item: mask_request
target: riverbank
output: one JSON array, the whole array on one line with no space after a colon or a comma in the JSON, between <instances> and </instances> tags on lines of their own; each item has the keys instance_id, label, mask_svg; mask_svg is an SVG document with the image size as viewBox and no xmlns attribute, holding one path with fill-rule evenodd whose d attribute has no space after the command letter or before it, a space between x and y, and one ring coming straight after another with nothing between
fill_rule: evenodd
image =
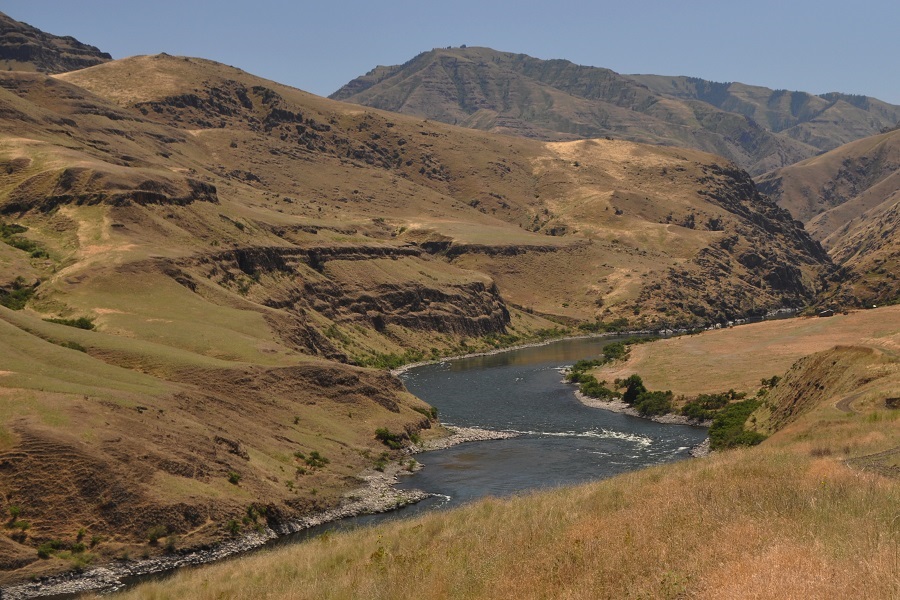
<instances>
[{"instance_id":1,"label":"riverbank","mask_svg":"<svg viewBox=\"0 0 900 600\"><path fill-rule=\"evenodd\" d=\"M434 495L420 490L403 490L395 487L400 477L420 469L421 465L404 459L387 464L382 472L373 468L364 472L358 477L364 485L346 493L343 502L335 508L319 513L277 524L207 547L141 560L118 561L80 573L73 572L46 578L33 582L0 589L0 598L7 600L24 600L37 597L74 595L86 592L113 592L123 588L127 579L161 573L185 567L208 564L257 549L280 537L351 517L388 512L419 502ZM464 443L516 437L516 433L464 427L448 427L449 436L410 446L406 451L410 455L447 448Z\"/></svg>"},{"instance_id":2,"label":"riverbank","mask_svg":"<svg viewBox=\"0 0 900 600\"><path fill-rule=\"evenodd\" d=\"M407 371L418 367L471 358L495 355L524 349L540 347L568 340L591 339L613 337L618 337L662 335L668 335L673 332L666 333L657 331L630 331L626 332L614 332L592 333L560 337L506 347L496 348L489 350L431 360L421 361L400 366L390 371L391 375L398 376Z\"/></svg>"},{"instance_id":3,"label":"riverbank","mask_svg":"<svg viewBox=\"0 0 900 600\"><path fill-rule=\"evenodd\" d=\"M587 333L565 336L477 352L409 363L390 370L391 375L398 376L413 368L476 357L489 356L512 351L543 346L567 340L589 339L612 337L647 336L657 336L661 338L685 335L698 331L711 331L731 328L735 326L748 324L758 321L754 318L745 318L721 323L716 323L695 329L682 328L670 329L621 331L615 332L610 331L599 333ZM764 317L758 318L759 321L790 318L799 314L800 309L777 309L768 312Z\"/></svg>"},{"instance_id":4,"label":"riverbank","mask_svg":"<svg viewBox=\"0 0 900 600\"><path fill-rule=\"evenodd\" d=\"M472 427L446 427L452 433L446 437L427 440L418 445L413 444L406 449L409 454L416 454L430 451L446 449L463 443L479 441L497 440L518 437L521 433L502 431L498 431Z\"/></svg>"},{"instance_id":5,"label":"riverbank","mask_svg":"<svg viewBox=\"0 0 900 600\"><path fill-rule=\"evenodd\" d=\"M708 428L712 422L708 420L706 421L698 421L682 415L670 414L645 416L640 414L635 408L618 399L612 400L605 400L590 397L575 389L574 393L577 399L586 406L605 410L651 420L658 423L667 424L673 424L695 426Z\"/></svg>"}]
</instances>

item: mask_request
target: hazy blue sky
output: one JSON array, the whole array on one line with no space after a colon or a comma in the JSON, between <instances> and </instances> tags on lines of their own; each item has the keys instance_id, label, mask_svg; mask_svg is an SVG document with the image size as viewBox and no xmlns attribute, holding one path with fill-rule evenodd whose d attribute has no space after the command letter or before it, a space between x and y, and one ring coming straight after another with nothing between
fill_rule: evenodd
<instances>
[{"instance_id":1,"label":"hazy blue sky","mask_svg":"<svg viewBox=\"0 0 900 600\"><path fill-rule=\"evenodd\" d=\"M346 82L376 66L404 63L419 52L449 45L483 46L545 58L564 58L580 64L607 67L621 73L688 75L719 81L733 81L820 93L831 91L866 94L900 105L900 1L777 0L731 2L724 0L581 2L558 0L535 3L459 0L441 3L396 0L315 2L150 0L2 0L0 11L56 35L71 35L111 53L115 58L163 52L209 58L321 95L328 95Z\"/></svg>"}]
</instances>

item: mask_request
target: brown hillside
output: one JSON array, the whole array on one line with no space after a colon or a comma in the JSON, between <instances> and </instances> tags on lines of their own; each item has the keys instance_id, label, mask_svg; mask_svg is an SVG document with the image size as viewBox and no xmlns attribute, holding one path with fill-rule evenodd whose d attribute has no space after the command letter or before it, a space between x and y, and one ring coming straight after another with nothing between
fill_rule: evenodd
<instances>
[{"instance_id":1,"label":"brown hillside","mask_svg":"<svg viewBox=\"0 0 900 600\"><path fill-rule=\"evenodd\" d=\"M525 55L500 52L487 48L466 47L438 49L422 53L401 66L380 66L348 83L330 97L336 99L484 130L554 141L606 137L649 143L694 148L724 156L756 175L793 163L852 140L875 133L900 121L900 108L872 98L832 94L822 96L742 85L716 83L693 78L621 75L608 69L576 65L566 60L540 60Z\"/></svg>"},{"instance_id":2,"label":"brown hillside","mask_svg":"<svg viewBox=\"0 0 900 600\"><path fill-rule=\"evenodd\" d=\"M805 223L811 235L822 242L836 262L846 268L846 281L836 282L828 297L842 304L879 304L900 300L896 279L900 272L897 227L900 196L900 132L896 130L848 144L823 155L768 174L759 181L760 189Z\"/></svg>"},{"instance_id":3,"label":"brown hillside","mask_svg":"<svg viewBox=\"0 0 900 600\"><path fill-rule=\"evenodd\" d=\"M17 21L0 12L0 66L3 70L34 71L53 73L59 73L91 66L110 60L111 56L90 45L84 44L69 36L60 37L43 32L25 23Z\"/></svg>"},{"instance_id":4,"label":"brown hillside","mask_svg":"<svg viewBox=\"0 0 900 600\"><path fill-rule=\"evenodd\" d=\"M159 56L130 59L67 75L63 78L147 114L143 117L196 133L195 139L216 149L215 173L259 190L281 190L307 197L301 202L276 205L283 213L316 219L340 213L344 228L355 219L357 229L381 225L379 236L415 244L467 268L485 270L501 283L501 292L513 303L547 313L580 318L622 315L649 285L655 288L676 264L696 273L697 285L672 312L671 319L713 316L706 307L691 311L708 282L699 272L710 268L743 279L724 296L727 314L758 311L796 296L809 299L822 255L788 219L758 198L744 175L726 163L689 151L655 150L616 141L552 145L490 136L330 102L208 62ZM529 294L531 265L552 268L556 279L542 299ZM747 248L764 245L740 242L760 235L777 237L758 259L743 256ZM711 246L716 267L694 264L701 250ZM347 186L328 188L325 181L346 181ZM132 72L145 73L131 85L127 83ZM780 252L801 253L786 261ZM750 288L772 288L761 296ZM252 151L251 168L244 160Z\"/></svg>"},{"instance_id":5,"label":"brown hillside","mask_svg":"<svg viewBox=\"0 0 900 600\"><path fill-rule=\"evenodd\" d=\"M374 437L384 427L407 438L437 430L426 408L385 373L363 369L536 338L566 321L624 319L629 326L708 322L809 303L830 264L820 248L780 209L756 193L747 173L712 155L607 140L551 143L493 135L323 99L210 61L160 55L115 61L58 76L19 72L0 74L0 299L10 308L0 312L0 389L7 401L0 436L6 458L0 479L6 509L17 505L30 528L10 530L0 556L12 580L71 565L60 557L36 561L36 547L55 538L72 546L81 528L101 542L89 553L96 561L127 552L162 551L147 544L148 528L161 527L188 546L228 536L230 523L265 509L274 524L340 503L364 468L376 465L387 448ZM92 319L93 331L44 322L43 318ZM313 467L305 461L316 450L331 462Z\"/></svg>"}]
</instances>

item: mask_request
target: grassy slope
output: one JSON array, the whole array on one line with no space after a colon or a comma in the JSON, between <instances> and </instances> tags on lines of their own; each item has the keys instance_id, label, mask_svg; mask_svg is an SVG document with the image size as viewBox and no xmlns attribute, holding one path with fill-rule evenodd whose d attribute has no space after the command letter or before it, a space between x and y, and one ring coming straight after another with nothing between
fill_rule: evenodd
<instances>
[{"instance_id":1,"label":"grassy slope","mask_svg":"<svg viewBox=\"0 0 900 600\"><path fill-rule=\"evenodd\" d=\"M174 576L166 581L143 585L122 596L131 599L246 597L263 598L388 598L418 596L460 598L794 598L895 597L900 591L896 508L900 502L900 479L879 475L868 456L879 453L882 471L898 454L898 411L885 409L884 399L900 390L900 368L895 353L862 348L836 348L801 361L772 393L773 406L791 417L772 421L782 428L759 447L721 452L708 458L648 469L590 485L501 500L486 499L464 508L346 534L327 535L308 543ZM798 387L809 390L800 406L796 404ZM840 401L853 391L854 401L845 407Z\"/></svg>"},{"instance_id":2,"label":"grassy slope","mask_svg":"<svg viewBox=\"0 0 900 600\"><path fill-rule=\"evenodd\" d=\"M732 388L737 391L754 392L759 386L761 379L781 374L799 358L838 345L862 343L896 351L900 349L900 307L888 307L825 318L814 317L760 322L693 335L673 338L633 347L627 360L600 368L594 374L598 379L611 381L636 373L641 376L649 389L658 390L670 389L676 394L716 393Z\"/></svg>"},{"instance_id":3,"label":"grassy slope","mask_svg":"<svg viewBox=\"0 0 900 600\"><path fill-rule=\"evenodd\" d=\"M208 61L159 55L117 61L58 77L14 72L0 73L0 103L10 118L0 120L0 211L4 222L19 222L42 251L35 256L3 245L0 284L4 289L19 276L39 285L24 312L1 311L0 388L12 409L3 421L2 507L20 506L31 526L21 544L6 539L0 547L4 581L71 566L65 560L37 561L35 547L54 538L71 545L82 527L105 540L94 550L94 560L147 549L146 530L166 526L187 546L215 540L254 503L267 505L276 518L297 516L335 505L385 448L373 436L376 427L413 433L432 424L414 409L425 407L385 374L344 364L348 360L371 364L412 349L434 356L491 348L503 333L524 340L557 323L512 307L513 303L558 318L628 317L636 323L699 318L691 308L721 297L730 302L705 318L805 302L824 266L787 217L740 185L748 177L712 155L608 141L553 144L495 136L333 102ZM663 285L675 266L699 283L677 309L661 294L635 319L635 304L648 286ZM317 450L331 459L329 466L301 475L294 453ZM698 259L728 235L736 255L720 254L711 278ZM84 331L43 322L43 317L93 318L97 331ZM767 273L798 265L796 286L764 283ZM759 267L743 267L736 259L755 247L763 249ZM665 222L668 215L679 220L696 215L696 228ZM545 293L533 295L535 273L542 274ZM240 475L239 486L227 482L231 471ZM723 231L704 226L719 218Z\"/></svg>"}]
</instances>

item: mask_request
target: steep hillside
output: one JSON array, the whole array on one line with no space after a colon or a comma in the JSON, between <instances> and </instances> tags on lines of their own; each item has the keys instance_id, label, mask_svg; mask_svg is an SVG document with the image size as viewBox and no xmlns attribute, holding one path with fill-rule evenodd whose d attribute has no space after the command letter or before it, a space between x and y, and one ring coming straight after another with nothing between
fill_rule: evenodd
<instances>
[{"instance_id":1,"label":"steep hillside","mask_svg":"<svg viewBox=\"0 0 900 600\"><path fill-rule=\"evenodd\" d=\"M0 390L9 409L1 416L0 493L27 526L10 527L0 550L7 581L132 552L163 552L149 541L161 532L184 546L204 544L267 521L274 526L350 500L364 468L381 465L388 448L374 436L383 427L407 440L440 432L431 412L386 373L364 368L464 352L559 333L560 324L596 320L618 327L711 322L809 303L831 266L823 252L783 210L756 194L748 175L729 162L704 153L605 140L553 143L499 136L323 99L210 61L160 55L115 61L58 76L23 72L0 73L0 304ZM83 555L79 543L96 535L95 547Z\"/></svg>"},{"instance_id":2,"label":"steep hillside","mask_svg":"<svg viewBox=\"0 0 900 600\"><path fill-rule=\"evenodd\" d=\"M833 286L829 297L842 304L880 304L900 300L896 278L900 273L897 257L900 252L900 239L897 235L898 204L900 200L900 131L895 130L847 144L823 155L765 175L758 183L761 190L805 224L811 235L822 242L836 262L847 269L847 279Z\"/></svg>"},{"instance_id":3,"label":"steep hillside","mask_svg":"<svg viewBox=\"0 0 900 600\"><path fill-rule=\"evenodd\" d=\"M130 59L66 75L64 79L140 112L142 118L187 131L216 155L213 174L262 193L262 208L316 223L333 218L331 228L416 247L462 268L490 273L508 302L542 313L577 319L633 319L640 303L647 305L646 323L695 321L758 313L775 307L802 304L812 299L826 257L786 215L756 195L747 176L729 164L708 155L603 140L555 144L497 137L334 103L208 62L159 56ZM675 306L663 306L674 267L696 284L680 293ZM547 270L551 275L543 292L535 294L530 274ZM288 200L271 196L272 192L290 194ZM660 297L658 306L641 297ZM280 228L282 239L297 241Z\"/></svg>"},{"instance_id":4,"label":"steep hillside","mask_svg":"<svg viewBox=\"0 0 900 600\"><path fill-rule=\"evenodd\" d=\"M691 77L672 77L653 75L630 75L629 77L658 93L689 101L701 101L728 112L740 114L750 118L768 131L778 133L821 150L829 150L849 142L876 134L900 121L900 107L866 96L835 93L815 95L800 91L777 90L738 83L719 83Z\"/></svg>"},{"instance_id":5,"label":"steep hillside","mask_svg":"<svg viewBox=\"0 0 900 600\"><path fill-rule=\"evenodd\" d=\"M900 365L895 354L862 347L841 347L800 360L769 395L771 422L761 410L754 421L775 424L773 435L757 447L718 452L709 457L641 471L586 485L505 499L485 499L464 508L335 535L206 569L186 571L163 581L148 583L124 594L123 598L175 598L250 597L272 600L296 597L298 589L314 597L337 598L360 595L380 599L414 596L484 598L682 598L700 599L894 597L899 586L896 519L900 492L899 410L887 406L900 388Z\"/></svg>"},{"instance_id":6,"label":"steep hillside","mask_svg":"<svg viewBox=\"0 0 900 600\"><path fill-rule=\"evenodd\" d=\"M59 73L91 66L111 60L111 56L90 45L84 44L69 36L61 37L46 33L24 23L17 21L0 12L0 68L6 70L37 71L51 73Z\"/></svg>"},{"instance_id":7,"label":"steep hillside","mask_svg":"<svg viewBox=\"0 0 900 600\"><path fill-rule=\"evenodd\" d=\"M332 98L484 130L550 140L605 137L699 149L729 158L755 175L795 162L859 137L868 136L900 121L900 108L873 99L842 96L816 97L801 93L789 94L737 84L717 84L694 79L620 75L608 69L580 66L564 60L544 60L482 48L452 48L427 51L400 66L378 67L335 92Z\"/></svg>"}]
</instances>

